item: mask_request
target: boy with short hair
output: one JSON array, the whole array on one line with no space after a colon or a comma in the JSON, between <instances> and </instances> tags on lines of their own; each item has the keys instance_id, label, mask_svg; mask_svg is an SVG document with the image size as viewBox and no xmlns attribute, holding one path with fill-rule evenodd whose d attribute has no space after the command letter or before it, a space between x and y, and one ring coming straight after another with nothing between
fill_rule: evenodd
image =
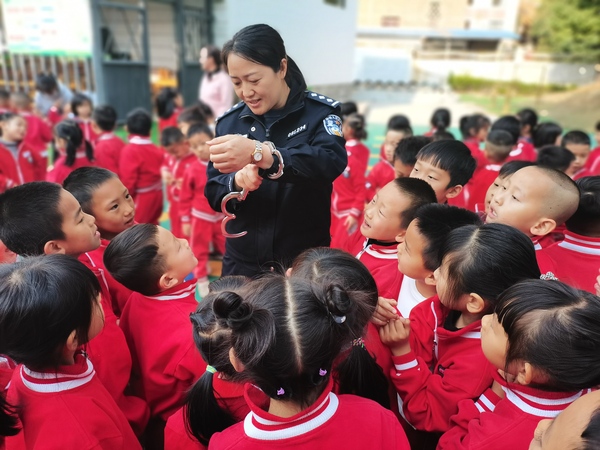
<instances>
[{"instance_id":1,"label":"boy with short hair","mask_svg":"<svg viewBox=\"0 0 600 450\"><path fill-rule=\"evenodd\" d=\"M161 137L161 144L167 153L162 170L163 178L167 188L167 197L169 201L169 208L170 228L172 233L178 237L183 237L181 228L180 201L180 194L185 170L193 163L196 158L190 150L190 145L181 131L176 127L167 127L162 130Z\"/></svg>"},{"instance_id":2,"label":"boy with short hair","mask_svg":"<svg viewBox=\"0 0 600 450\"><path fill-rule=\"evenodd\" d=\"M119 162L121 180L127 188L135 201L136 209L136 218L139 223L149 223L158 224L158 220L162 213L163 207L163 198L161 172L165 154L162 150L152 143L150 136L152 125L152 119L149 113L142 108L138 108L129 113L127 117L127 128L129 135L129 142L121 151Z\"/></svg>"},{"instance_id":3,"label":"boy with short hair","mask_svg":"<svg viewBox=\"0 0 600 450\"><path fill-rule=\"evenodd\" d=\"M576 181L580 191L579 205L576 211L566 222L565 240L538 251L553 259L554 265L554 273L559 280L579 289L583 289L595 294L594 285L600 264L600 176L582 178Z\"/></svg>"},{"instance_id":4,"label":"boy with short hair","mask_svg":"<svg viewBox=\"0 0 600 450\"><path fill-rule=\"evenodd\" d=\"M587 133L579 130L572 130L564 135L562 139L561 145L568 150L575 156L574 160L567 169L566 172L572 179L577 180L584 177L593 175L592 173L586 166L591 150L591 140Z\"/></svg>"},{"instance_id":5,"label":"boy with short hair","mask_svg":"<svg viewBox=\"0 0 600 450\"><path fill-rule=\"evenodd\" d=\"M516 160L535 161L536 157L535 148L532 143L523 140L519 141L521 133L521 121L515 116L506 115L499 118L493 123L490 131L495 130L503 130L508 132L513 138L513 148L509 155L506 162Z\"/></svg>"},{"instance_id":6,"label":"boy with short hair","mask_svg":"<svg viewBox=\"0 0 600 450\"><path fill-rule=\"evenodd\" d=\"M507 160L512 148L512 136L507 132L503 130L493 130L488 133L485 143L483 154L488 163L478 171L474 175L467 186L468 191L467 200L467 208L472 211L479 212L484 212L485 208L485 197L488 189L497 177L503 164Z\"/></svg>"},{"instance_id":7,"label":"boy with short hair","mask_svg":"<svg viewBox=\"0 0 600 450\"><path fill-rule=\"evenodd\" d=\"M9 249L22 256L31 256L60 253L78 257L97 248L100 243L100 236L93 217L83 212L81 207L73 195L57 184L46 182L31 182L8 190L0 196L0 238ZM100 379L111 394L131 424L135 432L140 435L148 420L148 410L146 404L140 398L124 395L129 381L132 364L130 353L123 333L117 324L117 319L112 311L110 296L101 270L91 268L100 282L102 292L101 301L105 316L103 331L86 345L86 350Z\"/></svg>"},{"instance_id":8,"label":"boy with short hair","mask_svg":"<svg viewBox=\"0 0 600 450\"><path fill-rule=\"evenodd\" d=\"M472 177L476 167L476 162L467 146L459 141L444 140L430 143L422 148L417 155L417 160L410 176L414 178L419 178L429 183L435 191L438 203L445 203L459 195L466 184Z\"/></svg>"},{"instance_id":9,"label":"boy with short hair","mask_svg":"<svg viewBox=\"0 0 600 450\"><path fill-rule=\"evenodd\" d=\"M150 408L151 416L165 422L183 403L186 392L205 370L206 365L195 348L189 316L198 307L195 298L196 279L184 280L196 267L197 261L186 240L177 238L166 229L152 224L138 224L122 232L112 240L105 251L104 262L111 275L118 281L134 292L123 309L120 322L130 347L134 363L131 385L134 393L146 399Z\"/></svg>"},{"instance_id":10,"label":"boy with short hair","mask_svg":"<svg viewBox=\"0 0 600 450\"><path fill-rule=\"evenodd\" d=\"M23 117L27 122L27 130L24 141L29 144L31 148L38 152L45 158L47 158L47 146L53 139L52 129L42 118L37 115L33 114L31 106L32 104L31 98L24 92L16 92L11 94L10 100L13 111Z\"/></svg>"},{"instance_id":11,"label":"boy with short hair","mask_svg":"<svg viewBox=\"0 0 600 450\"><path fill-rule=\"evenodd\" d=\"M536 164L541 167L545 167L557 170L566 173L569 168L575 160L575 155L567 149L563 147L554 145L546 145L539 149L537 157Z\"/></svg>"},{"instance_id":12,"label":"boy with short hair","mask_svg":"<svg viewBox=\"0 0 600 450\"><path fill-rule=\"evenodd\" d=\"M395 178L409 177L413 169L417 159L417 155L421 148L432 142L432 138L424 136L409 136L399 142L394 151L393 161L393 165L395 173Z\"/></svg>"},{"instance_id":13,"label":"boy with short hair","mask_svg":"<svg viewBox=\"0 0 600 450\"><path fill-rule=\"evenodd\" d=\"M117 114L114 108L109 105L101 105L94 108L91 119L91 127L93 132L98 136L95 143L94 154L97 165L119 175L119 161L121 152L125 144L120 138L113 133L116 125L117 118Z\"/></svg>"}]
</instances>

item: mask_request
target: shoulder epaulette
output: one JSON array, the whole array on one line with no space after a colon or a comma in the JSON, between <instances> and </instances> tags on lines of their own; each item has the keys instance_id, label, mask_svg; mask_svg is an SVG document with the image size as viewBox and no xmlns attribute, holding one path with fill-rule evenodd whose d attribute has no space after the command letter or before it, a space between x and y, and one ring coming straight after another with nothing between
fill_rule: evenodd
<instances>
[{"instance_id":1,"label":"shoulder epaulette","mask_svg":"<svg viewBox=\"0 0 600 450\"><path fill-rule=\"evenodd\" d=\"M215 119L215 122L217 122L224 117L239 109L245 105L246 104L242 101L241 101L234 105L222 114L222 115Z\"/></svg>"},{"instance_id":2,"label":"shoulder epaulette","mask_svg":"<svg viewBox=\"0 0 600 450\"><path fill-rule=\"evenodd\" d=\"M315 92L309 91L305 91L306 95L306 97L321 103L328 105L332 107L335 107L340 104L340 102L331 98Z\"/></svg>"}]
</instances>

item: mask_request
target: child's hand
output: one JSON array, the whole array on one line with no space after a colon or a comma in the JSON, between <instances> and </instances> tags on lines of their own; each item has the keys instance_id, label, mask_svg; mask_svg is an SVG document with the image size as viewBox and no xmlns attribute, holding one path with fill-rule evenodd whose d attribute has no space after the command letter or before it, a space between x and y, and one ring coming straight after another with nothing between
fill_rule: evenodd
<instances>
[{"instance_id":1,"label":"child's hand","mask_svg":"<svg viewBox=\"0 0 600 450\"><path fill-rule=\"evenodd\" d=\"M349 235L355 232L357 227L358 222L357 218L349 214L344 223L344 226L346 230Z\"/></svg>"},{"instance_id":2,"label":"child's hand","mask_svg":"<svg viewBox=\"0 0 600 450\"><path fill-rule=\"evenodd\" d=\"M399 317L396 307L397 303L396 301L391 299L387 299L383 297L379 297L377 304L376 309L371 319L371 322L380 327L386 325L390 320L394 320Z\"/></svg>"},{"instance_id":3,"label":"child's hand","mask_svg":"<svg viewBox=\"0 0 600 450\"><path fill-rule=\"evenodd\" d=\"M390 348L393 356L401 356L408 353L410 350L409 336L410 338L410 319L399 317L395 320L391 320L384 326L380 328L379 332L382 343Z\"/></svg>"},{"instance_id":4,"label":"child's hand","mask_svg":"<svg viewBox=\"0 0 600 450\"><path fill-rule=\"evenodd\" d=\"M183 236L188 237L191 235L191 224L189 223L182 223L181 225L181 229Z\"/></svg>"}]
</instances>

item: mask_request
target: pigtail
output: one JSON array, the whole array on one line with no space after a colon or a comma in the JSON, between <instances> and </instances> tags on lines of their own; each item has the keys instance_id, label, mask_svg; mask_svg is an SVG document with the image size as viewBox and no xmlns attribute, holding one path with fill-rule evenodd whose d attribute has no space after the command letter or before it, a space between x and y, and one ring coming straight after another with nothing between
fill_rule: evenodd
<instances>
[{"instance_id":1,"label":"pigtail","mask_svg":"<svg viewBox=\"0 0 600 450\"><path fill-rule=\"evenodd\" d=\"M331 317L336 324L341 325L345 323L347 319L347 314L352 310L352 302L347 292L340 286L336 284L331 285L326 287L324 294L324 302Z\"/></svg>"},{"instance_id":2,"label":"pigtail","mask_svg":"<svg viewBox=\"0 0 600 450\"><path fill-rule=\"evenodd\" d=\"M88 161L93 162L94 160L94 151L92 146L90 142L84 139L85 153L88 160Z\"/></svg>"},{"instance_id":3,"label":"pigtail","mask_svg":"<svg viewBox=\"0 0 600 450\"><path fill-rule=\"evenodd\" d=\"M17 435L21 428L18 425L19 422L14 407L9 404L6 400L3 394L0 394L0 437L11 436Z\"/></svg>"},{"instance_id":4,"label":"pigtail","mask_svg":"<svg viewBox=\"0 0 600 450\"><path fill-rule=\"evenodd\" d=\"M187 393L184 411L184 420L187 432L192 435L203 445L207 446L210 439L214 433L222 431L236 423L234 418L226 409L222 409L214 395L213 384L213 379L215 375L210 369L206 371Z\"/></svg>"}]
</instances>

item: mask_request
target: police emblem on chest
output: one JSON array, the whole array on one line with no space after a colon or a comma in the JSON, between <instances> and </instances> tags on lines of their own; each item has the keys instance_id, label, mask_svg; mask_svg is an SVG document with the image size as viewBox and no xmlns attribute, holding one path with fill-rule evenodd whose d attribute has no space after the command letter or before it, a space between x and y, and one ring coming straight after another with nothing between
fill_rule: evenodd
<instances>
[{"instance_id":1,"label":"police emblem on chest","mask_svg":"<svg viewBox=\"0 0 600 450\"><path fill-rule=\"evenodd\" d=\"M342 128L342 121L340 117L336 115L332 114L328 116L323 120L324 127L328 134L343 137Z\"/></svg>"},{"instance_id":2,"label":"police emblem on chest","mask_svg":"<svg viewBox=\"0 0 600 450\"><path fill-rule=\"evenodd\" d=\"M289 139L297 135L302 132L307 130L307 124L303 124L294 130L288 133L287 138Z\"/></svg>"}]
</instances>

